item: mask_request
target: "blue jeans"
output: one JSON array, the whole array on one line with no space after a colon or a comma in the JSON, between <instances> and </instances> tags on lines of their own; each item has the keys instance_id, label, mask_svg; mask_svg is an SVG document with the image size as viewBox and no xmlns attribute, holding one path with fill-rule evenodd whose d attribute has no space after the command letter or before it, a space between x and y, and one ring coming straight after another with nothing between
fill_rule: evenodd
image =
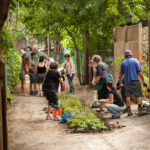
<instances>
[{"instance_id":1,"label":"blue jeans","mask_svg":"<svg viewBox=\"0 0 150 150\"><path fill-rule=\"evenodd\" d=\"M70 85L70 92L74 92L74 90L73 79L75 74L73 73L71 78L69 73L67 76L69 85Z\"/></svg>"},{"instance_id":2,"label":"blue jeans","mask_svg":"<svg viewBox=\"0 0 150 150\"><path fill-rule=\"evenodd\" d=\"M115 117L119 117L120 116L120 112L124 110L124 106L121 107L117 105L113 104L107 104L109 105L105 105L105 108Z\"/></svg>"}]
</instances>

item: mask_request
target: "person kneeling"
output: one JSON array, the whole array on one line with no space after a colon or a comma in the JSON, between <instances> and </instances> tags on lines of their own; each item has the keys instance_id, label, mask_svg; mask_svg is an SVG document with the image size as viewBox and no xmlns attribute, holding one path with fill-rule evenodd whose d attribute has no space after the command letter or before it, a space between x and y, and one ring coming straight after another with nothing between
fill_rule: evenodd
<instances>
[{"instance_id":1,"label":"person kneeling","mask_svg":"<svg viewBox=\"0 0 150 150\"><path fill-rule=\"evenodd\" d=\"M46 75L46 79L45 77L43 87L42 89L46 98L48 101L48 113L46 117L46 120L48 120L52 119L52 116L50 116L50 112L53 104L55 113L54 121L60 121L61 119L62 118L58 117L58 109L60 109L56 107L58 107L58 92L59 82L62 83L63 83L63 79L61 77L60 73L57 71L58 67L58 63L56 62L51 62L50 67L50 69Z\"/></svg>"},{"instance_id":2,"label":"person kneeling","mask_svg":"<svg viewBox=\"0 0 150 150\"><path fill-rule=\"evenodd\" d=\"M100 102L102 106L103 104L105 108L113 115L112 117L113 119L118 118L120 118L120 111L121 113L124 109L124 104L122 100L116 90L114 86L112 81L108 81L106 84L107 88L109 91L109 99L99 100L99 104Z\"/></svg>"}]
</instances>

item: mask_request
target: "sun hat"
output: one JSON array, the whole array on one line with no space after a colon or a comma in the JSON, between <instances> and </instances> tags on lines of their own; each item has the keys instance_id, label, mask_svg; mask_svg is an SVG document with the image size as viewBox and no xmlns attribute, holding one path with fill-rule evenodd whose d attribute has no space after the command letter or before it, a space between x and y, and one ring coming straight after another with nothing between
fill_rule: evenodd
<instances>
[{"instance_id":1,"label":"sun hat","mask_svg":"<svg viewBox=\"0 0 150 150\"><path fill-rule=\"evenodd\" d=\"M126 50L125 52L125 56L132 56L132 54L130 50Z\"/></svg>"},{"instance_id":2,"label":"sun hat","mask_svg":"<svg viewBox=\"0 0 150 150\"><path fill-rule=\"evenodd\" d=\"M92 60L90 60L89 63L88 67L89 66L90 66L94 65L94 61Z\"/></svg>"},{"instance_id":3,"label":"sun hat","mask_svg":"<svg viewBox=\"0 0 150 150\"><path fill-rule=\"evenodd\" d=\"M42 51L42 49L39 49L38 52Z\"/></svg>"}]
</instances>

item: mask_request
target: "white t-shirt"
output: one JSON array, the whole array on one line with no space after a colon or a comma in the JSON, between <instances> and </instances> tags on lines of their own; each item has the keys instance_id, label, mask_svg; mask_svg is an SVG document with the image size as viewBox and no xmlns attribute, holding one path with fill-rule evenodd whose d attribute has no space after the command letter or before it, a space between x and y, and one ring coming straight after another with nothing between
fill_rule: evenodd
<instances>
[{"instance_id":1,"label":"white t-shirt","mask_svg":"<svg viewBox=\"0 0 150 150\"><path fill-rule=\"evenodd\" d=\"M47 61L47 68L50 68L50 63L53 62L54 62L54 61L51 57L49 61Z\"/></svg>"}]
</instances>

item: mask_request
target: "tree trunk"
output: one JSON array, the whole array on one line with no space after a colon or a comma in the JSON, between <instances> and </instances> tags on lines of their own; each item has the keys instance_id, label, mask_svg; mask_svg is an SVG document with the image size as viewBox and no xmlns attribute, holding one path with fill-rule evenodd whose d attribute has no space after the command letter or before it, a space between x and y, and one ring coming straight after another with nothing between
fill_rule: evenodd
<instances>
[{"instance_id":1,"label":"tree trunk","mask_svg":"<svg viewBox=\"0 0 150 150\"><path fill-rule=\"evenodd\" d=\"M55 39L53 39L54 49L55 53L56 51L56 47L57 49L56 44L56 43Z\"/></svg>"},{"instance_id":2,"label":"tree trunk","mask_svg":"<svg viewBox=\"0 0 150 150\"><path fill-rule=\"evenodd\" d=\"M104 62L104 55L106 43L106 39L103 47L102 59Z\"/></svg>"},{"instance_id":3,"label":"tree trunk","mask_svg":"<svg viewBox=\"0 0 150 150\"><path fill-rule=\"evenodd\" d=\"M99 55L100 48L101 46L99 42L99 40L96 47L97 51L96 54Z\"/></svg>"},{"instance_id":4,"label":"tree trunk","mask_svg":"<svg viewBox=\"0 0 150 150\"><path fill-rule=\"evenodd\" d=\"M50 39L50 35L48 33L48 44L47 42L48 46L48 56L50 56L51 46Z\"/></svg>"},{"instance_id":5,"label":"tree trunk","mask_svg":"<svg viewBox=\"0 0 150 150\"><path fill-rule=\"evenodd\" d=\"M89 82L89 65L88 67L89 61L89 54L88 53L90 52L90 59L92 55L91 49L90 51L89 49L88 44L90 40L89 33L88 29L85 29L84 34L84 50L85 48L84 53L84 60L83 64L84 62L83 73L83 84L88 84Z\"/></svg>"}]
</instances>

